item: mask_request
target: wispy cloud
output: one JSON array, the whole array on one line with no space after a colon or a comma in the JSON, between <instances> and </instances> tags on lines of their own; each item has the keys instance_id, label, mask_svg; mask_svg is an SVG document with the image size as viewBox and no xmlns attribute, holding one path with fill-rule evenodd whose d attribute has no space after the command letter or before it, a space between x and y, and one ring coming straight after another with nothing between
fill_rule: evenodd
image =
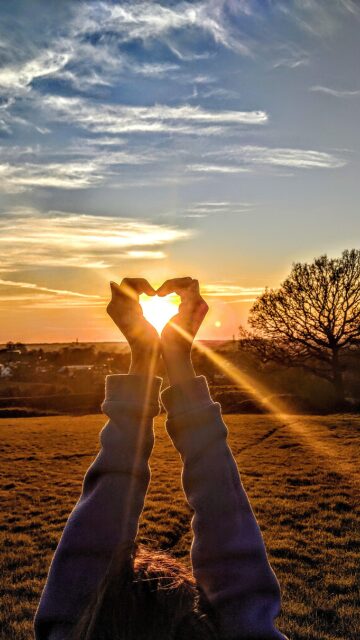
<instances>
[{"instance_id":1,"label":"wispy cloud","mask_svg":"<svg viewBox=\"0 0 360 640\"><path fill-rule=\"evenodd\" d=\"M275 60L272 64L272 69L277 69L283 67L291 69L295 69L306 66L310 65L310 60L307 54L298 55L295 53L286 57L282 57Z\"/></svg>"},{"instance_id":2,"label":"wispy cloud","mask_svg":"<svg viewBox=\"0 0 360 640\"><path fill-rule=\"evenodd\" d=\"M116 5L105 2L97 2L86 4L80 9L76 22L79 33L93 34L99 32L99 24L104 31L115 33L121 42L141 41L145 43L161 39L170 49L179 50L179 56L186 56L188 48L182 53L182 44L178 36L179 31L193 29L208 34L214 42L242 54L249 55L249 49L247 43L235 36L227 10L235 4L222 0L206 2L180 2L168 7L157 2L151 3L144 2L130 3L123 5ZM241 1L236 7L237 12L250 13L250 3Z\"/></svg>"},{"instance_id":3,"label":"wispy cloud","mask_svg":"<svg viewBox=\"0 0 360 640\"><path fill-rule=\"evenodd\" d=\"M58 163L46 163L0 164L0 175L1 181L0 190L9 193L19 193L35 187L40 187L62 189L78 189L87 188L99 183L103 178L98 161L90 161L84 162L75 162L67 161L62 164Z\"/></svg>"},{"instance_id":4,"label":"wispy cloud","mask_svg":"<svg viewBox=\"0 0 360 640\"><path fill-rule=\"evenodd\" d=\"M260 125L267 122L269 116L263 111L245 111L207 110L198 106L184 105L175 107L157 104L147 107L101 104L94 103L80 98L70 98L58 96L50 96L44 101L49 110L48 117L59 118L95 133L121 134L142 133L168 133L210 135L221 134L227 126L252 125Z\"/></svg>"},{"instance_id":5,"label":"wispy cloud","mask_svg":"<svg viewBox=\"0 0 360 640\"><path fill-rule=\"evenodd\" d=\"M56 72L65 67L70 58L68 53L49 50L42 52L37 56L22 63L11 64L0 69L0 90L8 96L8 99L29 90L31 84L34 80L55 74Z\"/></svg>"},{"instance_id":6,"label":"wispy cloud","mask_svg":"<svg viewBox=\"0 0 360 640\"><path fill-rule=\"evenodd\" d=\"M162 246L169 246L174 243L189 238L194 232L187 229L181 229L175 226L113 216L94 216L83 214L56 212L50 212L45 215L32 213L28 215L3 215L0 219L0 250L2 255L1 270L5 272L21 270L26 268L59 267L64 268L68 267L101 269L113 266L126 259L161 259L166 257L166 253L158 248Z\"/></svg>"},{"instance_id":7,"label":"wispy cloud","mask_svg":"<svg viewBox=\"0 0 360 640\"><path fill-rule=\"evenodd\" d=\"M64 296L65 296L94 299L99 299L100 296L91 294L87 294L76 292L69 290L54 289L37 285L37 284L25 282L8 280L0 279L0 286L5 287L15 287L15 288L31 290L37 292L42 292Z\"/></svg>"},{"instance_id":8,"label":"wispy cloud","mask_svg":"<svg viewBox=\"0 0 360 640\"><path fill-rule=\"evenodd\" d=\"M340 0L340 6L347 12L355 16L360 17L360 7L357 1L358 0Z\"/></svg>"},{"instance_id":9,"label":"wispy cloud","mask_svg":"<svg viewBox=\"0 0 360 640\"><path fill-rule=\"evenodd\" d=\"M332 154L315 150L284 148L273 148L250 146L243 146L243 152L246 159L252 163L257 164L266 164L280 166L309 169L314 168L336 168L343 167L346 163L346 161Z\"/></svg>"},{"instance_id":10,"label":"wispy cloud","mask_svg":"<svg viewBox=\"0 0 360 640\"><path fill-rule=\"evenodd\" d=\"M335 30L339 27L339 21L349 14L355 17L360 17L360 8L357 2L350 0L339 0L333 3L329 3L328 0L297 0L287 1L279 0L276 5L276 10L281 12L288 17L289 21L298 26L301 30L314 37L326 37L332 35Z\"/></svg>"},{"instance_id":11,"label":"wispy cloud","mask_svg":"<svg viewBox=\"0 0 360 640\"><path fill-rule=\"evenodd\" d=\"M169 152L165 153L158 149L152 149L148 146L137 150L124 147L123 140L117 139L99 138L101 139L76 139L65 151L53 150L45 146L33 148L9 147L2 147L2 162L0 162L0 192L13 193L20 193L37 187L57 189L82 189L91 188L106 181L111 184L115 181L118 187L127 186L127 180L125 175L124 168L136 165L152 165L155 160L160 161L164 159L164 155L169 159Z\"/></svg>"},{"instance_id":12,"label":"wispy cloud","mask_svg":"<svg viewBox=\"0 0 360 640\"><path fill-rule=\"evenodd\" d=\"M205 296L224 299L228 302L250 302L254 300L263 293L265 287L244 287L236 284L219 282L217 283L206 284L202 287L202 291Z\"/></svg>"},{"instance_id":13,"label":"wispy cloud","mask_svg":"<svg viewBox=\"0 0 360 640\"><path fill-rule=\"evenodd\" d=\"M228 201L210 202L205 201L190 204L189 206L185 208L183 212L179 212L185 217L194 218L204 218L210 216L221 214L241 214L253 211L255 204L248 202L226 202Z\"/></svg>"},{"instance_id":14,"label":"wispy cloud","mask_svg":"<svg viewBox=\"0 0 360 640\"><path fill-rule=\"evenodd\" d=\"M273 54L270 58L270 65L272 69L284 68L295 69L308 66L310 63L310 59L309 52L297 43L293 42L282 42L279 45L275 45Z\"/></svg>"},{"instance_id":15,"label":"wispy cloud","mask_svg":"<svg viewBox=\"0 0 360 640\"><path fill-rule=\"evenodd\" d=\"M360 89L356 90L339 90L319 85L314 85L316 86L311 86L309 90L312 92L317 92L326 94L335 97L342 98L358 96L360 95Z\"/></svg>"},{"instance_id":16,"label":"wispy cloud","mask_svg":"<svg viewBox=\"0 0 360 640\"><path fill-rule=\"evenodd\" d=\"M131 259L140 260L159 260L166 258L166 253L162 251L154 251L146 250L148 251L140 250L131 250L126 252L126 257Z\"/></svg>"},{"instance_id":17,"label":"wispy cloud","mask_svg":"<svg viewBox=\"0 0 360 640\"><path fill-rule=\"evenodd\" d=\"M196 172L203 173L232 174L241 173L246 173L250 171L250 169L246 167L234 165L226 165L204 164L192 164L188 166L188 171L198 173Z\"/></svg>"},{"instance_id":18,"label":"wispy cloud","mask_svg":"<svg viewBox=\"0 0 360 640\"><path fill-rule=\"evenodd\" d=\"M4 279L0 279L0 305L6 308L9 304L16 304L17 308L22 307L28 309L56 309L104 306L104 299L99 295L86 293L65 289L60 289L47 287L34 283Z\"/></svg>"},{"instance_id":19,"label":"wispy cloud","mask_svg":"<svg viewBox=\"0 0 360 640\"><path fill-rule=\"evenodd\" d=\"M325 168L332 169L339 168L345 166L346 160L330 153L314 150L290 148L273 148L260 146L246 145L240 145L238 146L228 147L221 150L207 153L206 156L210 158L215 157L224 157L227 161L231 160L239 164L228 165L234 169L249 165L264 165L305 169ZM204 165L209 167L210 172L213 165Z\"/></svg>"},{"instance_id":20,"label":"wispy cloud","mask_svg":"<svg viewBox=\"0 0 360 640\"><path fill-rule=\"evenodd\" d=\"M34 82L48 78L56 79L80 91L85 91L113 85L121 74L138 75L161 78L178 71L180 67L174 61L152 60L144 62L129 54L129 43L135 43L148 52L160 44L182 62L206 57L213 44L247 56L250 52L244 37L235 26L228 11L232 3L225 0L206 2L181 2L169 7L157 2L143 2L119 4L104 0L96 0L71 5L67 18L61 13L61 30L55 22L48 34L49 42L43 42L37 33L30 46L13 47L9 32L0 33L4 37L5 63L0 71L0 89L9 96L18 97L31 90ZM203 39L204 52L199 53L191 43L195 44L199 37ZM245 2L240 2L236 8L237 13L249 13ZM194 39L187 37L192 31Z\"/></svg>"}]
</instances>

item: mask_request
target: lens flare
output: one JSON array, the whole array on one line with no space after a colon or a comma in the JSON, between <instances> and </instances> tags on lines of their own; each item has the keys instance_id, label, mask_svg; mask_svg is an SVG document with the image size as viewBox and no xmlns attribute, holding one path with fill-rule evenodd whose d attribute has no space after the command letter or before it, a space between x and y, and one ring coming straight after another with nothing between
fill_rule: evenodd
<instances>
[{"instance_id":1,"label":"lens flare","mask_svg":"<svg viewBox=\"0 0 360 640\"><path fill-rule=\"evenodd\" d=\"M176 294L171 294L165 297L152 296L153 297L142 294L140 297L140 303L145 317L156 329L159 334L165 325L177 312L180 300Z\"/></svg>"}]
</instances>

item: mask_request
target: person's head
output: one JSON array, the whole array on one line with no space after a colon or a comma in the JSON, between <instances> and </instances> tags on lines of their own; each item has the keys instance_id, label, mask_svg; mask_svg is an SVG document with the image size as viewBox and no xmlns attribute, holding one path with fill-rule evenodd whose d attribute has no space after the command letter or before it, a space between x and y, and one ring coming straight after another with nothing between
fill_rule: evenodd
<instances>
[{"instance_id":1,"label":"person's head","mask_svg":"<svg viewBox=\"0 0 360 640\"><path fill-rule=\"evenodd\" d=\"M214 640L217 636L209 615L210 611L198 590L191 572L179 561L164 552L158 552L139 546L136 551L121 550L113 560L94 598L88 604L76 627L72 640Z\"/></svg>"}]
</instances>

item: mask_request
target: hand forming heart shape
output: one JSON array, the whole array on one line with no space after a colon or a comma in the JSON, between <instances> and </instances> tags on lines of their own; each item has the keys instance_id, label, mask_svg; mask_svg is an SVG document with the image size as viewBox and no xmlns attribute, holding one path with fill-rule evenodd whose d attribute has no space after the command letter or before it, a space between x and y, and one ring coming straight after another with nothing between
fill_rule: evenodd
<instances>
[{"instance_id":1,"label":"hand forming heart shape","mask_svg":"<svg viewBox=\"0 0 360 640\"><path fill-rule=\"evenodd\" d=\"M208 310L208 306L200 294L198 281L189 277L166 280L156 291L144 278L125 278L120 285L110 282L112 296L107 311L128 341L131 351L131 361L129 374L144 375L151 377L155 375L158 361L161 354L165 363L169 379L173 385L195 375L190 357L193 340ZM140 295L145 293L154 300L165 302L164 298L170 294L175 294L180 297L180 304L177 311L161 330L161 337L153 324L145 317L140 302ZM157 324L160 331L163 321Z\"/></svg>"},{"instance_id":2,"label":"hand forming heart shape","mask_svg":"<svg viewBox=\"0 0 360 640\"><path fill-rule=\"evenodd\" d=\"M192 341L208 310L208 306L200 294L198 281L188 277L167 279L156 291L145 278L125 278L120 285L111 282L112 299L108 307L109 314L128 340L135 339L140 339L140 333L144 331L143 339L155 327L158 332L162 331L162 337L169 338L169 334L177 333L177 339L185 340L185 334L188 334L187 339ZM139 296L144 294L148 296L140 300ZM180 305L176 313L176 307L179 301Z\"/></svg>"}]
</instances>

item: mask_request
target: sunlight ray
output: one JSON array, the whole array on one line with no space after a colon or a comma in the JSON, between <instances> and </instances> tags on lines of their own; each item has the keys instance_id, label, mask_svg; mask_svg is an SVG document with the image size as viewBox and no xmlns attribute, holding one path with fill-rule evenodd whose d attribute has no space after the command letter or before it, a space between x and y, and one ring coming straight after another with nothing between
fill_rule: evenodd
<instances>
[{"instance_id":1,"label":"sunlight ray","mask_svg":"<svg viewBox=\"0 0 360 640\"><path fill-rule=\"evenodd\" d=\"M148 418L148 410L150 401L152 384L154 377L156 374L156 368L158 360L158 346L156 345L153 349L150 358L149 370L146 376L146 387L144 401L142 408L141 418L137 435L136 444L136 449L133 462L133 468L137 469L142 456L142 448L146 434L146 422ZM123 515L123 530L126 532L130 524L130 515L134 497L136 493L137 474L132 473L126 503L124 506Z\"/></svg>"},{"instance_id":2,"label":"sunlight ray","mask_svg":"<svg viewBox=\"0 0 360 640\"><path fill-rule=\"evenodd\" d=\"M348 460L344 460L345 451L337 451L326 444L313 433L312 429L317 423L307 415L306 422L300 415L292 415L283 400L271 398L271 391L248 375L238 369L235 365L203 343L196 341L193 346L202 353L232 380L236 386L244 390L269 412L281 424L290 428L301 440L306 447L311 450L313 455L320 455L327 466L341 474L350 476L353 481L358 481L358 470L354 464ZM173 321L172 326L189 342L193 341L192 336Z\"/></svg>"}]
</instances>

